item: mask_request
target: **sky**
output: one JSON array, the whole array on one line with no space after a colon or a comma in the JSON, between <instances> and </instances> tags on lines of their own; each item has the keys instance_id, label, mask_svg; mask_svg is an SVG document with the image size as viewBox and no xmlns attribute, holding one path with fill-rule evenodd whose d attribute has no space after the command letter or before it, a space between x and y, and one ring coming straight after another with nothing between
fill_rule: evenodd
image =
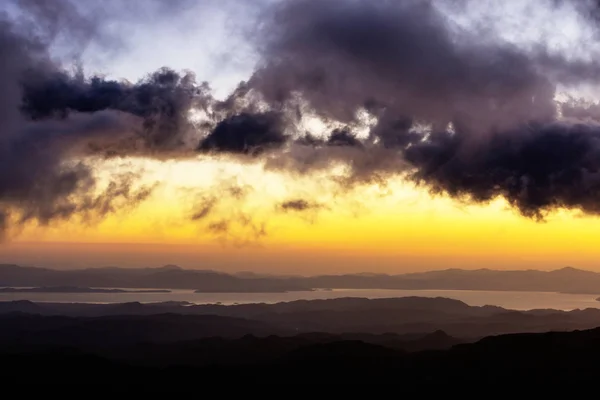
<instances>
[{"instance_id":1,"label":"sky","mask_svg":"<svg viewBox=\"0 0 600 400\"><path fill-rule=\"evenodd\" d=\"M0 115L7 121L1 129L0 194L2 234L0 261L59 268L74 268L113 265L138 267L176 264L188 268L296 274L359 272L397 273L449 268L552 269L569 266L600 271L600 251L595 240L600 231L600 134L598 110L593 105L600 68L594 60L598 39L592 2L540 1L448 1L285 0L109 1L107 6L55 0L42 7L31 0L8 2L0 31L0 54L11 61L0 68L5 93L0 100Z\"/></svg>"}]
</instances>

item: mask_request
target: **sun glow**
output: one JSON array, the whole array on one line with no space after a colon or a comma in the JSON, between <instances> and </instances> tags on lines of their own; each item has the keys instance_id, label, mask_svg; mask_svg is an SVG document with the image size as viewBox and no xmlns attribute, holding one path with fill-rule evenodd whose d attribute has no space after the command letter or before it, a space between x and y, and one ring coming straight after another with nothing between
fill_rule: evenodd
<instances>
[{"instance_id":1,"label":"sun glow","mask_svg":"<svg viewBox=\"0 0 600 400\"><path fill-rule=\"evenodd\" d=\"M100 171L106 171L126 165L129 170L144 170L142 183L149 185L159 183L151 197L132 210L119 211L97 224L87 224L72 220L43 227L30 224L21 231L16 242L152 243L221 246L257 245L265 249L298 246L312 252L328 250L377 255L381 257L391 256L485 260L491 258L498 262L510 257L536 261L576 255L583 262L587 262L600 255L594 243L600 231L596 218L579 216L575 212L559 211L548 216L545 223L523 218L500 199L484 205L465 204L443 196L433 196L423 189L399 180L390 180L386 186L362 186L343 193L331 194L330 181L309 176L290 176L264 170L260 164L240 164L217 159L157 161L131 159L103 166ZM277 209L277 204L291 198L306 198L324 206L302 212L283 212ZM205 220L194 221L191 217L200 199L213 196L221 201ZM231 187L249 188L242 196L229 196Z\"/></svg>"}]
</instances>

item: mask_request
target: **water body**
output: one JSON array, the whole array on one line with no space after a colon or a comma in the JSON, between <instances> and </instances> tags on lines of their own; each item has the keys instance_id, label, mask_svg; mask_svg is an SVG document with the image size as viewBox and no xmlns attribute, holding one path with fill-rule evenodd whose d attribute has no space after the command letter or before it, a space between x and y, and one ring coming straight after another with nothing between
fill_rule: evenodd
<instances>
[{"instance_id":1,"label":"water body","mask_svg":"<svg viewBox=\"0 0 600 400\"><path fill-rule=\"evenodd\" d=\"M196 304L221 303L226 305L252 303L272 303L299 300L327 299L344 297L385 298L414 296L427 297L442 297L460 300L472 306L494 305L510 309L522 310L537 309L554 309L567 310L591 308L600 308L600 302L596 301L597 295L567 294L548 292L475 291L457 290L395 290L373 289L344 289L320 290L309 292L265 293L195 293L191 290L179 290L175 289L168 293L0 293L0 301L28 300L36 302L76 303L114 303L137 302L145 303L169 301L185 301Z\"/></svg>"}]
</instances>

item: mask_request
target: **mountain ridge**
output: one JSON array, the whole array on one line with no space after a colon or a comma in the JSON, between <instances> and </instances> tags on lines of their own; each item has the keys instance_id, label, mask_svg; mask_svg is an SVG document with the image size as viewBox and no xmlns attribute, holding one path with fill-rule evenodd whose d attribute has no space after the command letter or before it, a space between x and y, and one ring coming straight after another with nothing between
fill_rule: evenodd
<instances>
[{"instance_id":1,"label":"mountain ridge","mask_svg":"<svg viewBox=\"0 0 600 400\"><path fill-rule=\"evenodd\" d=\"M422 272L399 274L374 274L370 273L304 276L284 276L241 273L226 273L221 271L185 269L175 265L167 265L156 268L126 268L112 267L69 270L59 270L36 267L24 267L14 264L0 264L0 287L36 287L67 286L109 288L191 289L201 293L310 291L317 289L389 289L412 290L467 290L556 292L600 295L600 273L575 268L570 266L548 271L528 269L524 270L495 270L484 268L472 270L454 268Z\"/></svg>"}]
</instances>

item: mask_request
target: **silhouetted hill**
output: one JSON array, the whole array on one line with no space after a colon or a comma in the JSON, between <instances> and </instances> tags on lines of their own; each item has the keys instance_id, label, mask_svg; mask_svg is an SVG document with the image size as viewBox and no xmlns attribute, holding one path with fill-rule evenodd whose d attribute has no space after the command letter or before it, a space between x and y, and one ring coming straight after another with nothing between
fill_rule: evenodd
<instances>
[{"instance_id":1,"label":"silhouetted hill","mask_svg":"<svg viewBox=\"0 0 600 400\"><path fill-rule=\"evenodd\" d=\"M394 289L417 290L433 289L444 290L477 290L500 291L531 291L600 294L600 273L581 270L570 267L561 269L552 271L525 270L511 271L502 271L485 269L473 270L450 269L438 271L397 275L367 275L363 274L319 276L298 279L297 282L308 287L319 288Z\"/></svg>"},{"instance_id":2,"label":"silhouetted hill","mask_svg":"<svg viewBox=\"0 0 600 400\"><path fill-rule=\"evenodd\" d=\"M99 346L118 345L138 343L154 343L183 341L209 337L238 338L249 334L261 336L277 334L288 334L292 332L270 326L262 322L238 318L209 315L190 316L174 314L163 314L148 316L125 315L93 318L56 316L52 317L20 313L0 314L0 344L9 345L51 345L74 346L92 345Z\"/></svg>"},{"instance_id":3,"label":"silhouetted hill","mask_svg":"<svg viewBox=\"0 0 600 400\"><path fill-rule=\"evenodd\" d=\"M458 344L448 349L411 352L361 340L321 336L317 334L289 337L272 336L258 337L247 335L236 339L210 338L178 342L134 343L117 346L89 347L82 345L55 345L49 344L0 346L0 359L9 367L3 373L4 382L67 383L77 382L97 385L100 378L105 382L121 385L126 383L135 387L172 388L218 382L282 384L306 384L311 383L344 385L365 383L402 385L402 390L415 389L422 392L429 384L446 390L450 387L496 390L509 387L535 386L539 390L563 384L595 383L600 372L600 328L584 331L505 335L485 338L475 343Z\"/></svg>"},{"instance_id":4,"label":"silhouetted hill","mask_svg":"<svg viewBox=\"0 0 600 400\"><path fill-rule=\"evenodd\" d=\"M579 329L588 329L600 326L600 309L575 310L571 311L547 310L515 311L492 306L473 307L455 299L407 297L384 299L345 298L340 299L287 302L272 304L216 305L193 305L175 302L142 304L137 302L117 304L46 303L18 302L0 302L0 314L13 312L30 313L47 316L91 317L133 315L148 316L168 313L195 316L207 315L236 318L257 321L275 329L298 333L322 332L332 334L366 333L379 335L388 333L403 334L419 334L441 330L453 337L468 339L500 334L524 332L564 331Z\"/></svg>"},{"instance_id":5,"label":"silhouetted hill","mask_svg":"<svg viewBox=\"0 0 600 400\"><path fill-rule=\"evenodd\" d=\"M0 303L0 360L10 366L2 375L8 381L46 383L76 379L80 383L97 384L99 377L112 383L143 385L181 385L227 381L238 383L272 381L280 383L400 383L408 387L423 385L512 384L535 384L594 381L600 371L600 329L582 330L580 328L600 326L600 309L565 311L550 310L514 311L496 307L471 307L457 300L408 297L393 299L344 299L230 306L208 305L198 306L175 302L151 304L132 303L118 304L36 304L29 301ZM104 314L104 316L51 316L57 314ZM499 335L504 332L546 332Z\"/></svg>"},{"instance_id":6,"label":"silhouetted hill","mask_svg":"<svg viewBox=\"0 0 600 400\"><path fill-rule=\"evenodd\" d=\"M0 268L0 286L23 287L40 287L57 286L107 288L142 288L165 289L188 289L203 292L278 292L311 290L301 286L296 282L273 277L249 278L244 278L212 271L187 270L171 265L159 268L149 268L131 269L111 267L63 271L42 268L3 264Z\"/></svg>"},{"instance_id":7,"label":"silhouetted hill","mask_svg":"<svg viewBox=\"0 0 600 400\"><path fill-rule=\"evenodd\" d=\"M397 275L367 274L328 275L308 277L273 276L250 273L227 274L213 271L187 270L171 265L158 268L148 268L132 269L111 267L64 271L5 264L0 266L0 286L22 287L61 286L68 286L102 288L145 288L168 289L191 289L202 293L215 292L272 292L301 291L332 288L347 289L466 290L511 291L535 291L592 294L600 294L600 273L585 271L569 267L552 271L523 270L519 271L501 271L485 269L473 270L454 269Z\"/></svg>"},{"instance_id":8,"label":"silhouetted hill","mask_svg":"<svg viewBox=\"0 0 600 400\"><path fill-rule=\"evenodd\" d=\"M30 301L26 300L17 300L19 301L0 302L0 314L15 313L27 313L39 315L52 315L57 313L51 307L47 308L42 304L34 303Z\"/></svg>"},{"instance_id":9,"label":"silhouetted hill","mask_svg":"<svg viewBox=\"0 0 600 400\"><path fill-rule=\"evenodd\" d=\"M146 289L134 290L99 288L78 287L64 286L58 286L56 287L53 286L49 287L19 288L14 288L10 287L0 288L0 293L169 293L172 291L165 289Z\"/></svg>"},{"instance_id":10,"label":"silhouetted hill","mask_svg":"<svg viewBox=\"0 0 600 400\"><path fill-rule=\"evenodd\" d=\"M352 342L368 343L375 346L405 351L416 351L424 349L446 349L464 341L449 336L443 333L399 335L395 334L376 335L367 333L342 334L316 333L298 334L260 322L245 319L210 315L195 316L189 315L163 314L148 316L117 316L92 318L76 317L52 317L19 313L0 314L0 353L62 347L101 354L141 365L167 365L174 363L199 366L214 363L231 365L277 359L297 349L317 344Z\"/></svg>"},{"instance_id":11,"label":"silhouetted hill","mask_svg":"<svg viewBox=\"0 0 600 400\"><path fill-rule=\"evenodd\" d=\"M283 364L306 363L317 364L323 367L331 364L334 366L347 363L360 363L364 365L370 365L379 363L387 359L396 357L398 353L380 345L372 344L357 340L342 340L324 343L314 344L299 348L292 351L277 361Z\"/></svg>"}]
</instances>

